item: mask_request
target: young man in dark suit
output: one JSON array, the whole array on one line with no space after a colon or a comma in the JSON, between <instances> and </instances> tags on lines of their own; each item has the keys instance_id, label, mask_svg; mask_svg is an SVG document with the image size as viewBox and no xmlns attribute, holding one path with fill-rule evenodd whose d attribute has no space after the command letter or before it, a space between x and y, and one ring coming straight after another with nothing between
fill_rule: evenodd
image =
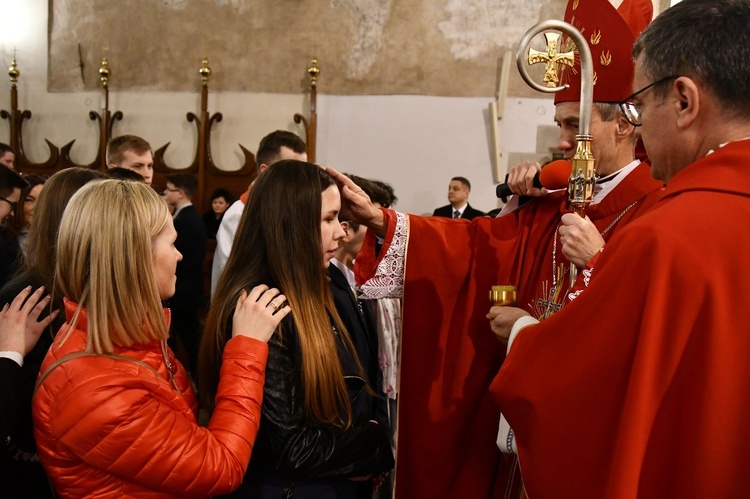
<instances>
[{"instance_id":1,"label":"young man in dark suit","mask_svg":"<svg viewBox=\"0 0 750 499\"><path fill-rule=\"evenodd\" d=\"M470 220L476 217L483 216L487 214L471 207L468 203L468 199L471 187L469 180L463 177L453 177L449 185L448 198L450 204L434 210L433 216L438 216L450 218L461 218Z\"/></svg>"},{"instance_id":2,"label":"young man in dark suit","mask_svg":"<svg viewBox=\"0 0 750 499\"><path fill-rule=\"evenodd\" d=\"M172 312L172 331L181 341L188 355L188 367L194 376L197 363L197 358L201 335L200 314L204 304L203 279L203 267L206 248L206 230L202 219L193 206L191 200L197 189L197 179L190 173L174 173L166 176L167 182L164 192L165 201L175 209L173 220L177 236L174 245L182 255L182 259L177 265L175 294L169 301Z\"/></svg>"}]
</instances>

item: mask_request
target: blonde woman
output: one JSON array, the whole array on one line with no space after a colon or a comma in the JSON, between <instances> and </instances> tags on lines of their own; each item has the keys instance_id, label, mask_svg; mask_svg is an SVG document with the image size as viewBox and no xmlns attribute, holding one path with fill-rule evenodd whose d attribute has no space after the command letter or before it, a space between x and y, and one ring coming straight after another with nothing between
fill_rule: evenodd
<instances>
[{"instance_id":1,"label":"blonde woman","mask_svg":"<svg viewBox=\"0 0 750 499\"><path fill-rule=\"evenodd\" d=\"M109 180L86 185L72 197L61 222L57 247L57 274L67 319L44 360L32 407L39 455L56 491L61 497L206 496L230 492L240 484L249 461L259 422L268 341L282 318L289 313L284 296L262 284L241 293L234 307L232 333L225 350L213 415L206 429L196 423L196 398L184 369L167 346L169 311L161 309L161 301L174 293L176 264L182 257L173 245L176 235L166 203L145 184L118 180Z\"/></svg>"}]
</instances>

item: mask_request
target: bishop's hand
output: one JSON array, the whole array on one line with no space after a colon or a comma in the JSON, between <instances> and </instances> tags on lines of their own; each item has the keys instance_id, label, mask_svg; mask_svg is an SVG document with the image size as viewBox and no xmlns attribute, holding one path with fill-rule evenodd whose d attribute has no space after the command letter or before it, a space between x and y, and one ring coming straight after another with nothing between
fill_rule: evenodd
<instances>
[{"instance_id":1,"label":"bishop's hand","mask_svg":"<svg viewBox=\"0 0 750 499\"><path fill-rule=\"evenodd\" d=\"M385 218L380 208L373 203L365 192L350 179L331 167L325 167L326 171L332 176L337 183L339 187L341 195L342 207L341 211L342 215L371 229L379 236L384 236L386 228Z\"/></svg>"},{"instance_id":2,"label":"bishop's hand","mask_svg":"<svg viewBox=\"0 0 750 499\"><path fill-rule=\"evenodd\" d=\"M540 163L535 162L525 161L520 164L515 166L509 171L507 185L515 195L524 196L539 197L547 194L547 190L543 188L534 187L534 178L538 176L541 169Z\"/></svg>"},{"instance_id":3,"label":"bishop's hand","mask_svg":"<svg viewBox=\"0 0 750 499\"><path fill-rule=\"evenodd\" d=\"M490 326L493 332L501 342L507 342L509 338L511 331L517 320L524 316L531 315L522 309L516 307L500 306L493 306L486 316L490 322Z\"/></svg>"},{"instance_id":4,"label":"bishop's hand","mask_svg":"<svg viewBox=\"0 0 750 499\"><path fill-rule=\"evenodd\" d=\"M581 268L585 267L587 263L605 244L604 240L598 230L588 217L583 218L576 214L572 213L567 213L562 216L561 222L562 224L559 230L563 255L572 263Z\"/></svg>"}]
</instances>

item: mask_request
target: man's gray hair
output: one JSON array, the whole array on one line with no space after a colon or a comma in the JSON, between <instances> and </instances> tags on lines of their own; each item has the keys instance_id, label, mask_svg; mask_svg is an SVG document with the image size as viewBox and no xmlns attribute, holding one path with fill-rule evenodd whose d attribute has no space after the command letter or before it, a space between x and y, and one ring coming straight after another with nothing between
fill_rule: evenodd
<instances>
[{"instance_id":1,"label":"man's gray hair","mask_svg":"<svg viewBox=\"0 0 750 499\"><path fill-rule=\"evenodd\" d=\"M598 112L600 116L601 120L607 122L612 121L618 117L621 113L618 103L600 102L594 102L593 105Z\"/></svg>"}]
</instances>

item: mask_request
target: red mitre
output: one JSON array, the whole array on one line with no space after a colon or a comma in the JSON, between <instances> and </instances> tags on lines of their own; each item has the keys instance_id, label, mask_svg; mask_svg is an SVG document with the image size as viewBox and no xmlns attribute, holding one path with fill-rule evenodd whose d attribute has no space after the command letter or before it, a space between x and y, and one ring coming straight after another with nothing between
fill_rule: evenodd
<instances>
[{"instance_id":1,"label":"red mitre","mask_svg":"<svg viewBox=\"0 0 750 499\"><path fill-rule=\"evenodd\" d=\"M569 0L565 14L564 20L579 30L585 39L591 51L594 67L594 83L593 102L619 102L631 94L634 68L631 52L636 37L650 22L653 15L653 6L651 0L625 0L617 10L609 0ZM569 88L555 94L555 103L574 101L580 101L581 80L580 75L580 57L576 48L574 67L558 65L561 77L560 84L568 84ZM561 52L569 52L573 46L572 40L563 34Z\"/></svg>"}]
</instances>

